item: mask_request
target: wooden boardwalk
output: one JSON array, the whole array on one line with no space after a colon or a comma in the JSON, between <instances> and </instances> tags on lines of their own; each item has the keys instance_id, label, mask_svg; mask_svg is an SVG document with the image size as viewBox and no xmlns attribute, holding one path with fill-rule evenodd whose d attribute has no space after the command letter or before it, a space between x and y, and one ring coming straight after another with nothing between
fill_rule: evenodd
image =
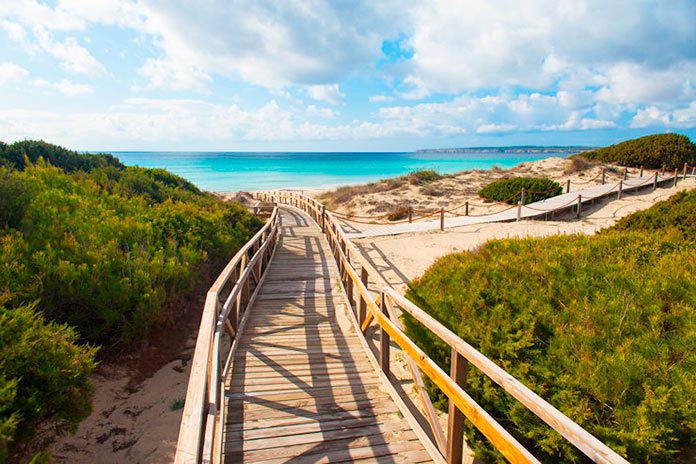
<instances>
[{"instance_id":1,"label":"wooden boardwalk","mask_svg":"<svg viewBox=\"0 0 696 464\"><path fill-rule=\"evenodd\" d=\"M276 253L257 298L250 309L234 355L225 390L226 418L223 436L225 462L409 462L430 462L430 457L388 394L381 389L381 379L370 360L350 318L336 263L321 230L308 216L296 209L282 208L281 213L281 238Z\"/></svg>"}]
</instances>

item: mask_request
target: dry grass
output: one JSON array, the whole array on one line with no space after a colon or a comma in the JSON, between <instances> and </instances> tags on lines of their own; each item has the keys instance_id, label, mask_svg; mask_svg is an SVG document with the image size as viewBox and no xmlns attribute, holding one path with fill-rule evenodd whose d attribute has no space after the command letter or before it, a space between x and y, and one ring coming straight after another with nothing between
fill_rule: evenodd
<instances>
[{"instance_id":1,"label":"dry grass","mask_svg":"<svg viewBox=\"0 0 696 464\"><path fill-rule=\"evenodd\" d=\"M324 203L328 209L334 209L338 207L347 205L357 197L375 193L386 192L408 187L410 185L422 186L439 180L445 177L433 170L418 170L410 173L404 176L382 180L362 185L340 187L332 191L326 192L320 195L318 199Z\"/></svg>"},{"instance_id":2,"label":"dry grass","mask_svg":"<svg viewBox=\"0 0 696 464\"><path fill-rule=\"evenodd\" d=\"M564 174L569 175L585 171L594 167L597 166L598 163L588 159L579 155L573 155L568 158Z\"/></svg>"}]
</instances>

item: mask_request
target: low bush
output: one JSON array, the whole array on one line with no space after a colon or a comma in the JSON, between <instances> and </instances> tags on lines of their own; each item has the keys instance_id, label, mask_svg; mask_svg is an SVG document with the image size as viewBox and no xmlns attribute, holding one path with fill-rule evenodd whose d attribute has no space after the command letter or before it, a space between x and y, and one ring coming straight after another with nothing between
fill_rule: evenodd
<instances>
[{"instance_id":1,"label":"low bush","mask_svg":"<svg viewBox=\"0 0 696 464\"><path fill-rule=\"evenodd\" d=\"M669 169L682 168L685 162L692 166L696 163L696 146L687 136L671 133L669 134L658 134L637 138L606 147L581 153L584 158L606 162L629 167L638 167L643 166L649 169L659 169L664 166Z\"/></svg>"},{"instance_id":2,"label":"low bush","mask_svg":"<svg viewBox=\"0 0 696 464\"><path fill-rule=\"evenodd\" d=\"M396 209L387 214L387 220L392 221L397 221L405 219L408 217L409 208L407 207L400 207Z\"/></svg>"},{"instance_id":3,"label":"low bush","mask_svg":"<svg viewBox=\"0 0 696 464\"><path fill-rule=\"evenodd\" d=\"M418 170L410 173L407 177L409 182L413 185L422 185L427 184L433 182L442 178L442 177L437 171L433 170L429 170Z\"/></svg>"},{"instance_id":4,"label":"low bush","mask_svg":"<svg viewBox=\"0 0 696 464\"><path fill-rule=\"evenodd\" d=\"M561 185L554 181L546 178L516 177L492 182L481 189L478 193L484 199L501 202L505 202L512 205L517 204L521 199L521 194L523 188L525 191L525 204L543 200L563 193Z\"/></svg>"},{"instance_id":5,"label":"low bush","mask_svg":"<svg viewBox=\"0 0 696 464\"><path fill-rule=\"evenodd\" d=\"M47 322L35 309L35 305L27 305L9 309L0 303L0 462L5 462L8 452L8 446L13 440L31 438L40 422L49 420L58 427L74 431L78 423L91 412L90 397L91 387L87 378L94 367L95 348L77 344L78 334L68 326Z\"/></svg>"},{"instance_id":6,"label":"low bush","mask_svg":"<svg viewBox=\"0 0 696 464\"><path fill-rule=\"evenodd\" d=\"M696 372L696 321L693 316L696 303L696 236L693 226L696 222L696 191L691 191L628 218L596 236L554 237L539 239L492 240L475 252L451 254L438 260L422 277L410 284L407 296L453 331L631 462L686 463L693 444ZM471 368L467 375L467 392L537 457L543 462L587 462L579 451L476 369ZM404 318L406 331L443 369L449 369L449 348L410 317ZM482 462L502 462L502 456L467 422L467 441ZM430 388L441 407L447 406L438 390Z\"/></svg>"},{"instance_id":7,"label":"low bush","mask_svg":"<svg viewBox=\"0 0 696 464\"><path fill-rule=\"evenodd\" d=\"M0 311L0 462L4 462L10 444L28 439L45 421L58 430L72 428L89 413L89 383L86 378L94 365L95 345L103 347L101 353L119 351L146 335L155 324L172 319L171 306L185 298L190 298L201 284L201 275L215 274L263 224L238 203L228 203L163 170L125 167L109 155L83 155L41 142L0 143ZM47 454L39 452L34 461L49 459Z\"/></svg>"},{"instance_id":8,"label":"low bush","mask_svg":"<svg viewBox=\"0 0 696 464\"><path fill-rule=\"evenodd\" d=\"M10 144L0 144L0 166L10 167L21 170L27 166L35 163L41 158L47 163L68 172L83 171L87 172L102 167L113 167L117 169L124 169L125 167L117 158L109 154L83 154L52 144L41 141L24 140Z\"/></svg>"},{"instance_id":9,"label":"low bush","mask_svg":"<svg viewBox=\"0 0 696 464\"><path fill-rule=\"evenodd\" d=\"M593 167L597 165L597 162L588 159L582 156L582 154L576 154L578 155L573 155L567 158L566 166L564 170L564 174L568 175L573 174L584 171Z\"/></svg>"}]
</instances>

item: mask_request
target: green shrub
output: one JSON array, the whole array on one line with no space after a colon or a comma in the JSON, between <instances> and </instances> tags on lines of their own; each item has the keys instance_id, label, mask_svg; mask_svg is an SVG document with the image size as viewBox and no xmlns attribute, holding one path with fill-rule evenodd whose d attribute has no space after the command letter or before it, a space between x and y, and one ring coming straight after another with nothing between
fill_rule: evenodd
<instances>
[{"instance_id":1,"label":"green shrub","mask_svg":"<svg viewBox=\"0 0 696 464\"><path fill-rule=\"evenodd\" d=\"M32 141L27 140L3 145L0 155L1 165L21 170L29 164L34 164L41 158L50 164L67 172L84 171L90 171L97 168L110 166L119 169L125 168L115 156L108 154L83 154L41 141Z\"/></svg>"},{"instance_id":2,"label":"green shrub","mask_svg":"<svg viewBox=\"0 0 696 464\"><path fill-rule=\"evenodd\" d=\"M693 227L679 225L696 223L695 190L629 218L596 236L557 237L490 241L476 252L452 254L438 260L421 278L411 283L406 295L469 343L631 462L662 463L687 462L695 431L696 331L694 312L696 305L696 238ZM587 462L581 453L475 368L468 371L466 391L537 457L543 462ZM407 333L443 368L449 369L449 348L409 316L404 320ZM483 462L502 462L502 458L468 422L467 441ZM440 393L431 387L440 407L446 405Z\"/></svg>"},{"instance_id":3,"label":"green shrub","mask_svg":"<svg viewBox=\"0 0 696 464\"><path fill-rule=\"evenodd\" d=\"M412 185L422 185L433 182L442 178L442 177L437 171L433 170L423 169L425 170L418 170L410 173L407 177L409 181Z\"/></svg>"},{"instance_id":4,"label":"green shrub","mask_svg":"<svg viewBox=\"0 0 696 464\"><path fill-rule=\"evenodd\" d=\"M478 192L479 196L485 199L513 204L517 204L521 199L521 191L525 188L525 204L543 200L558 195L562 193L562 187L555 181L545 178L516 177L495 181L487 185Z\"/></svg>"},{"instance_id":5,"label":"green shrub","mask_svg":"<svg viewBox=\"0 0 696 464\"><path fill-rule=\"evenodd\" d=\"M152 203L151 193L169 189L152 180L144 196L133 192L127 195L110 193L88 176L71 176L49 166L27 166L24 171L11 173L9 178L20 185L31 185L33 192L17 228L18 234L11 234L0 243L7 251L0 272L0 286L17 304L40 299L42 312L52 319L76 327L85 341L111 346L128 342L145 334L152 325L159 320L168 304L189 293L199 279L199 271L202 264L217 266L235 253L260 226L261 222L238 204L225 203L208 194L194 193L174 186L173 193L189 192L183 196L195 195L186 201L158 198L161 202ZM146 179L150 177L139 172L137 176Z\"/></svg>"},{"instance_id":6,"label":"green shrub","mask_svg":"<svg viewBox=\"0 0 696 464\"><path fill-rule=\"evenodd\" d=\"M93 369L96 349L76 343L78 337L75 331L67 326L48 322L36 312L34 305L20 306L13 309L0 305L0 462L7 457L8 446L12 441L33 436L37 424L48 419L59 427L74 430L78 423L91 412L90 397L91 387L87 378Z\"/></svg>"},{"instance_id":7,"label":"green shrub","mask_svg":"<svg viewBox=\"0 0 696 464\"><path fill-rule=\"evenodd\" d=\"M629 167L638 167L643 166L649 169L658 169L664 166L669 169L682 168L685 162L693 166L696 162L696 146L687 136L672 133L668 134L657 134L633 139L603 148L582 153L580 156L587 158Z\"/></svg>"}]
</instances>

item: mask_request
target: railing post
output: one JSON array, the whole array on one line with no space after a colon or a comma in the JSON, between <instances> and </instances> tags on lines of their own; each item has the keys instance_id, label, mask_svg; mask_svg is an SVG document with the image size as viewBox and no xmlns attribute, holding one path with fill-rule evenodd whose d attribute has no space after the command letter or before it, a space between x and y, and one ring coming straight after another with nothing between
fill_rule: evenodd
<instances>
[{"instance_id":1,"label":"railing post","mask_svg":"<svg viewBox=\"0 0 696 464\"><path fill-rule=\"evenodd\" d=\"M661 169L660 177L664 177L666 168L667 167L663 164L662 168Z\"/></svg>"},{"instance_id":2,"label":"railing post","mask_svg":"<svg viewBox=\"0 0 696 464\"><path fill-rule=\"evenodd\" d=\"M469 214L469 203L467 200L465 203L465 215L468 216Z\"/></svg>"},{"instance_id":3,"label":"railing post","mask_svg":"<svg viewBox=\"0 0 696 464\"><path fill-rule=\"evenodd\" d=\"M361 327L365 319L367 311L367 302L364 297L360 294L360 302L358 316L359 324ZM362 266L361 273L361 280L364 286L367 288L368 280L368 272L366 268Z\"/></svg>"},{"instance_id":4,"label":"railing post","mask_svg":"<svg viewBox=\"0 0 696 464\"><path fill-rule=\"evenodd\" d=\"M447 457L448 464L461 464L463 457L464 429L464 424L465 416L456 406L450 399L449 403L448 424ZM451 361L450 376L456 384L463 388L466 381L466 361L464 357L452 348Z\"/></svg>"},{"instance_id":5,"label":"railing post","mask_svg":"<svg viewBox=\"0 0 696 464\"><path fill-rule=\"evenodd\" d=\"M644 167L642 164L640 167L640 172L639 177L643 178Z\"/></svg>"},{"instance_id":6,"label":"railing post","mask_svg":"<svg viewBox=\"0 0 696 464\"><path fill-rule=\"evenodd\" d=\"M325 218L326 220L325 206L322 205L322 213L321 224L322 232L325 233Z\"/></svg>"},{"instance_id":7,"label":"railing post","mask_svg":"<svg viewBox=\"0 0 696 464\"><path fill-rule=\"evenodd\" d=\"M570 179L567 179L566 193L569 193L570 189L570 185L571 181Z\"/></svg>"},{"instance_id":8,"label":"railing post","mask_svg":"<svg viewBox=\"0 0 696 464\"><path fill-rule=\"evenodd\" d=\"M518 202L517 215L517 219L515 219L519 222L521 219L521 212L522 202L520 201Z\"/></svg>"},{"instance_id":9,"label":"railing post","mask_svg":"<svg viewBox=\"0 0 696 464\"><path fill-rule=\"evenodd\" d=\"M581 215L582 201L582 196L580 195L578 195L577 210L577 216L575 216L579 219Z\"/></svg>"},{"instance_id":10,"label":"railing post","mask_svg":"<svg viewBox=\"0 0 696 464\"><path fill-rule=\"evenodd\" d=\"M674 173L674 178L673 187L676 187L678 182L678 170L676 167Z\"/></svg>"},{"instance_id":11,"label":"railing post","mask_svg":"<svg viewBox=\"0 0 696 464\"><path fill-rule=\"evenodd\" d=\"M627 167L624 167L623 178L623 180L626 180L627 178Z\"/></svg>"},{"instance_id":12,"label":"railing post","mask_svg":"<svg viewBox=\"0 0 696 464\"><path fill-rule=\"evenodd\" d=\"M623 187L623 180L620 180L619 183L619 187L617 197L617 199L621 199Z\"/></svg>"},{"instance_id":13,"label":"railing post","mask_svg":"<svg viewBox=\"0 0 696 464\"><path fill-rule=\"evenodd\" d=\"M389 375L390 371L389 363L390 357L390 338L384 327L381 327L380 334L380 366L382 370L385 374ZM385 298L385 293L380 291L380 309L383 314L389 319Z\"/></svg>"},{"instance_id":14,"label":"railing post","mask_svg":"<svg viewBox=\"0 0 696 464\"><path fill-rule=\"evenodd\" d=\"M444 214L444 208L440 208L440 230L443 231L444 231L444 223L445 219Z\"/></svg>"},{"instance_id":15,"label":"railing post","mask_svg":"<svg viewBox=\"0 0 696 464\"><path fill-rule=\"evenodd\" d=\"M520 194L521 194L520 201L523 205L525 204L526 194L526 189L524 188L522 188Z\"/></svg>"},{"instance_id":16,"label":"railing post","mask_svg":"<svg viewBox=\"0 0 696 464\"><path fill-rule=\"evenodd\" d=\"M604 167L602 170L602 179L601 184L604 185L605 183L606 174L606 170Z\"/></svg>"},{"instance_id":17,"label":"railing post","mask_svg":"<svg viewBox=\"0 0 696 464\"><path fill-rule=\"evenodd\" d=\"M691 174L692 176L696 175L696 165L692 167L692 171Z\"/></svg>"},{"instance_id":18,"label":"railing post","mask_svg":"<svg viewBox=\"0 0 696 464\"><path fill-rule=\"evenodd\" d=\"M686 179L687 173L688 163L686 162L684 163L683 174L683 179Z\"/></svg>"},{"instance_id":19,"label":"railing post","mask_svg":"<svg viewBox=\"0 0 696 464\"><path fill-rule=\"evenodd\" d=\"M653 193L655 191L657 187L658 178L658 174L659 173L655 172L653 183L653 187L652 189Z\"/></svg>"},{"instance_id":20,"label":"railing post","mask_svg":"<svg viewBox=\"0 0 696 464\"><path fill-rule=\"evenodd\" d=\"M412 223L413 215L413 210L412 206L409 205L408 208L408 222L411 223Z\"/></svg>"}]
</instances>

